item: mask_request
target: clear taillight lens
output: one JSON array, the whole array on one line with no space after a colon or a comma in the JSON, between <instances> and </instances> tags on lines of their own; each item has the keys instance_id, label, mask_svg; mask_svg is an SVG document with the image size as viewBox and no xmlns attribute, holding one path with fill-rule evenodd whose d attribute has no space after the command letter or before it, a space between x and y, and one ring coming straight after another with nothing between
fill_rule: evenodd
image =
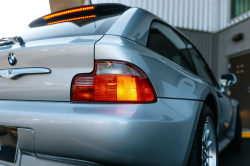
<instances>
[{"instance_id":1,"label":"clear taillight lens","mask_svg":"<svg viewBox=\"0 0 250 166\"><path fill-rule=\"evenodd\" d=\"M150 81L146 75L137 67L128 63L123 62L109 61L97 61L95 64L95 70L92 74L86 75L79 75L74 78L72 86L72 102L91 102L93 101L98 102L116 102L137 103L152 102L156 101L156 97L154 89Z\"/></svg>"}]
</instances>

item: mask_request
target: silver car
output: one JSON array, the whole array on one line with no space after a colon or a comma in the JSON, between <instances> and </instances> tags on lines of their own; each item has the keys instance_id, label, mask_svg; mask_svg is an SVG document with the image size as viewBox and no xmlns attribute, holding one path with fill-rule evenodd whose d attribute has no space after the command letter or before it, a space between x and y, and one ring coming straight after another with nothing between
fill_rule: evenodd
<instances>
[{"instance_id":1,"label":"silver car","mask_svg":"<svg viewBox=\"0 0 250 166\"><path fill-rule=\"evenodd\" d=\"M218 165L218 153L229 145L236 150L241 148L241 123L238 109L239 103L227 95L227 87L234 85L237 80L233 74L221 75L220 86L208 66L194 45L180 32L165 22L160 18L140 8L132 8L119 4L98 4L100 5L84 6L62 10L39 18L30 23L28 32L20 36L9 39L2 39L0 50L0 165L15 166L60 166L79 165L94 166L101 165L148 166L157 166L194 165L213 166Z\"/></svg>"}]
</instances>

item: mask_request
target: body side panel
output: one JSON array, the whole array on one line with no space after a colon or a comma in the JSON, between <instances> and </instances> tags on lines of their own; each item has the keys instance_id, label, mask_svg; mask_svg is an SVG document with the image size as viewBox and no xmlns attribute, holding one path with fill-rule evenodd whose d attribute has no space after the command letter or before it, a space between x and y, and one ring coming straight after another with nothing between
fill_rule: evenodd
<instances>
[{"instance_id":1,"label":"body side panel","mask_svg":"<svg viewBox=\"0 0 250 166\"><path fill-rule=\"evenodd\" d=\"M222 139L226 137L224 136L227 136L227 133L230 126L230 123L233 123L233 118L234 110L232 106L230 98L224 94L220 94L223 96L220 98L219 99L219 107L221 111L219 112L221 113L220 116L219 127L220 131L218 137L218 139Z\"/></svg>"},{"instance_id":2,"label":"body side panel","mask_svg":"<svg viewBox=\"0 0 250 166\"><path fill-rule=\"evenodd\" d=\"M177 98L189 99L198 100L205 100L207 95L210 93L216 96L215 91L205 82L196 75L168 59L149 49L137 43L122 37L115 36L109 35L105 35L101 40L96 43L95 48L95 60L117 60L129 62L138 66L145 72L152 82L155 88L158 97Z\"/></svg>"},{"instance_id":3,"label":"body side panel","mask_svg":"<svg viewBox=\"0 0 250 166\"><path fill-rule=\"evenodd\" d=\"M157 78L153 80L156 87L157 91L159 97L182 98L187 98L191 99L204 100L210 92L215 98L218 110L217 111L217 117L219 117L217 120L217 133L220 138L224 137L227 131L232 118L232 109L231 105L229 101L226 97L222 98L218 97L216 93L218 87L216 86L214 87L210 86L206 88L208 85L203 80L201 84L206 84L202 87L205 89L198 89L202 86L197 86L194 88L195 84L201 82L196 79L196 82L193 82L193 79L179 81L179 86L176 85L171 88L170 84L165 84L166 82L174 84L172 80L160 82L158 81L154 82ZM159 20L163 22L175 30L182 34L180 31L170 25L160 18L149 12L139 8L131 8L124 13L111 28L106 34L112 34L110 35L120 36L131 40L141 45L146 46L150 27L153 20ZM130 59L132 54L128 55L128 57L118 55L109 55L107 50L112 51L107 48L106 51L101 54L96 54L96 59L105 59L105 58L126 60L135 64L137 60L136 61ZM156 71L154 74L149 75L150 79L158 75ZM174 78L173 76L180 76L174 72L168 76ZM158 56L158 60L162 61L162 56ZM120 53L116 47L115 49L116 53ZM106 38L105 42L109 40L105 37L102 41ZM159 65L160 70L162 70L161 65ZM168 65L174 64L170 62ZM121 43L125 40L121 40L120 43ZM96 53L99 53L98 50L96 50ZM165 87L169 88L166 91ZM164 63L167 62L163 59ZM156 54L152 54L156 57ZM141 56L137 56L137 59ZM139 63L138 66L142 66ZM185 73L181 72L186 76ZM198 92L200 95L197 96ZM113 42L110 40L111 44ZM178 88L178 90L175 89Z\"/></svg>"},{"instance_id":4,"label":"body side panel","mask_svg":"<svg viewBox=\"0 0 250 166\"><path fill-rule=\"evenodd\" d=\"M37 157L25 155L22 155L22 160L21 158L20 164L19 166L54 166L77 166L81 165L86 166L101 166L101 165L94 163L86 161L81 160L67 159L58 157L50 156L42 156L38 155Z\"/></svg>"},{"instance_id":5,"label":"body side panel","mask_svg":"<svg viewBox=\"0 0 250 166\"><path fill-rule=\"evenodd\" d=\"M231 101L233 108L232 112L232 116L227 132L226 130L226 134L219 142L219 152L221 152L228 146L235 136L236 123L237 117L237 113L239 110L238 108L239 104L237 100L233 99L229 100Z\"/></svg>"},{"instance_id":6,"label":"body side panel","mask_svg":"<svg viewBox=\"0 0 250 166\"><path fill-rule=\"evenodd\" d=\"M167 98L175 98L193 100L200 100L204 101L209 94L213 95L215 99L215 103L217 106L217 110L215 110L217 113L217 134L220 138L224 137L231 121L232 113L232 108L230 103L228 103L228 99L225 95L224 98L220 98L217 94L217 89L216 89L209 85L203 80L201 78L182 67L175 63L162 56L147 48L135 42L128 39L122 37L109 35L105 35L101 40L96 43L95 50L95 60L117 60L129 62L136 65L142 69L146 74L152 82L155 89L158 97Z\"/></svg>"}]
</instances>

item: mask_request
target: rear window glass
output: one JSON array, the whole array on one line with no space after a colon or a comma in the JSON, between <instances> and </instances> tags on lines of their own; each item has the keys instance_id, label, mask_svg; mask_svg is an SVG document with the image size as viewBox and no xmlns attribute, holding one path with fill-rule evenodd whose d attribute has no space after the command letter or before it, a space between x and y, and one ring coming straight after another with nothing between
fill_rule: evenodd
<instances>
[{"instance_id":1,"label":"rear window glass","mask_svg":"<svg viewBox=\"0 0 250 166\"><path fill-rule=\"evenodd\" d=\"M21 35L25 42L26 41L40 40L45 39L57 38L64 37L78 36L97 35L103 35L106 33L119 17L121 15L115 16L102 18L102 19L95 20L91 19L91 21L87 20L80 20L69 22L62 23L51 25L43 26L34 28L30 28L28 31Z\"/></svg>"}]
</instances>

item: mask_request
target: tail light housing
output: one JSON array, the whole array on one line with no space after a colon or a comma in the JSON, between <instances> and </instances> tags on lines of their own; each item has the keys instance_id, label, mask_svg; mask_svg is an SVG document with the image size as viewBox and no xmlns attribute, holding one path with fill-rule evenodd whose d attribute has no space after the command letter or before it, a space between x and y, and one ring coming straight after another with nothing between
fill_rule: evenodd
<instances>
[{"instance_id":1,"label":"tail light housing","mask_svg":"<svg viewBox=\"0 0 250 166\"><path fill-rule=\"evenodd\" d=\"M144 72L140 69L134 65L127 63L123 62L111 61L97 61L95 64L95 69L92 74L80 75L76 76L73 80L72 87L72 91L71 98L72 102L114 102L137 103L148 103L157 101L156 94L151 82Z\"/></svg>"}]
</instances>

